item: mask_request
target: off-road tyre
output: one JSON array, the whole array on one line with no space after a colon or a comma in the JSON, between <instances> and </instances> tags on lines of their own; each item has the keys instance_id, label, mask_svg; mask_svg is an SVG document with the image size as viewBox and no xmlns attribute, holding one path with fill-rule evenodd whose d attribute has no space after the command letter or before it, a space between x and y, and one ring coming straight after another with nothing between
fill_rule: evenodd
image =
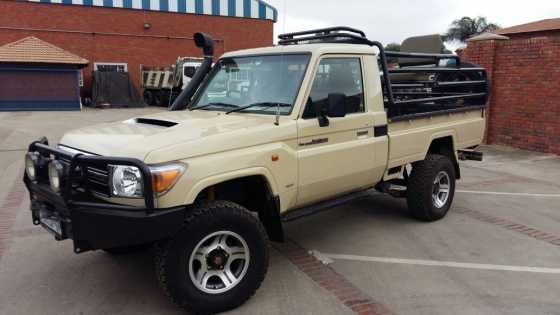
<instances>
[{"instance_id":1,"label":"off-road tyre","mask_svg":"<svg viewBox=\"0 0 560 315\"><path fill-rule=\"evenodd\" d=\"M450 159L446 156L434 154L429 154L425 160L414 163L407 187L407 204L410 212L418 220L430 222L439 220L445 217L451 206L454 197L456 177L454 165ZM432 199L436 178L440 172L445 172L449 177L449 194L445 203L440 207L436 206L436 202Z\"/></svg>"},{"instance_id":2,"label":"off-road tyre","mask_svg":"<svg viewBox=\"0 0 560 315\"><path fill-rule=\"evenodd\" d=\"M160 286L168 297L180 307L195 314L211 314L231 310L245 303L257 291L265 277L268 268L269 256L268 239L265 229L259 220L246 209L234 203L226 201L215 201L194 206L187 215L184 228L170 240L158 243L154 247L155 271ZM208 294L198 289L191 280L188 269L190 255L200 241L205 237L215 232L224 230L236 233L243 237L249 248L250 260L247 272L239 283L228 291L220 294Z\"/></svg>"}]
</instances>

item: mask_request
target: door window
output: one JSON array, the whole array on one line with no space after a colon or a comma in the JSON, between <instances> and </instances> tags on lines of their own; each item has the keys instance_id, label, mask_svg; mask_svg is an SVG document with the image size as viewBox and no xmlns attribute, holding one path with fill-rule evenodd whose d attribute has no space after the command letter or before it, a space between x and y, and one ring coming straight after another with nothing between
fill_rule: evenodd
<instances>
[{"instance_id":1,"label":"door window","mask_svg":"<svg viewBox=\"0 0 560 315\"><path fill-rule=\"evenodd\" d=\"M346 110L347 114L363 112L365 108L364 104L363 81L361 63L359 58L324 58L321 61L313 83L312 89L303 115L303 119L316 118L316 109L328 101L328 95L334 93L346 95Z\"/></svg>"}]
</instances>

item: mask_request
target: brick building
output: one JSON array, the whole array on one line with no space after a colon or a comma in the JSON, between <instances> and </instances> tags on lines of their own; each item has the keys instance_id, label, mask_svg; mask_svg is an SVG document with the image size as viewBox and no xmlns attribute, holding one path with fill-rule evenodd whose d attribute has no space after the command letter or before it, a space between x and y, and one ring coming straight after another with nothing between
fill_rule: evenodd
<instances>
[{"instance_id":1,"label":"brick building","mask_svg":"<svg viewBox=\"0 0 560 315\"><path fill-rule=\"evenodd\" d=\"M524 149L560 154L560 18L544 20L502 29L493 34L485 34L468 39L467 47L460 53L464 60L479 64L487 68L491 82L492 93L488 106L487 142L512 146Z\"/></svg>"},{"instance_id":2,"label":"brick building","mask_svg":"<svg viewBox=\"0 0 560 315\"><path fill-rule=\"evenodd\" d=\"M226 51L271 45L273 41L273 24L277 19L277 10L261 0L0 0L0 46L31 36L38 38L90 61L89 65L83 70L84 82L81 95L89 95L91 88L91 75L94 68L103 67L128 72L136 86L140 87L140 65L169 66L180 56L201 56L200 50L196 48L192 39L193 33L201 31L211 34L216 40L216 54L220 55Z\"/></svg>"}]
</instances>

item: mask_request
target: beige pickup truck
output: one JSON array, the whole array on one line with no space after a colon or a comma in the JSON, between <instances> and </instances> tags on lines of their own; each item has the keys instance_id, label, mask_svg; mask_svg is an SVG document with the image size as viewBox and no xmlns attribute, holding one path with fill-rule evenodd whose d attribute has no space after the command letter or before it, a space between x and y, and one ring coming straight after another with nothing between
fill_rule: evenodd
<instances>
[{"instance_id":1,"label":"beige pickup truck","mask_svg":"<svg viewBox=\"0 0 560 315\"><path fill-rule=\"evenodd\" d=\"M361 31L343 27L281 35L278 46L227 53L213 61L213 42L207 34L197 33L195 42L207 56L187 88L182 92L168 112L75 130L66 134L57 146L50 146L45 139L32 143L26 156L24 181L30 193L33 222L51 232L57 240L72 239L76 253L99 249L115 254L128 252L150 244L154 248L157 277L163 289L179 306L196 313L214 313L238 307L254 294L266 275L269 259L268 240L283 242L282 222L296 219L362 196L373 188L406 199L412 216L424 221L435 221L443 218L451 207L456 181L460 176L459 159L482 159L474 149L482 140L485 126L484 107L488 93L485 69L469 64L464 64L455 56L432 51L410 52L386 52L378 42L370 41ZM386 61L390 56L400 64L389 69Z\"/></svg>"}]
</instances>

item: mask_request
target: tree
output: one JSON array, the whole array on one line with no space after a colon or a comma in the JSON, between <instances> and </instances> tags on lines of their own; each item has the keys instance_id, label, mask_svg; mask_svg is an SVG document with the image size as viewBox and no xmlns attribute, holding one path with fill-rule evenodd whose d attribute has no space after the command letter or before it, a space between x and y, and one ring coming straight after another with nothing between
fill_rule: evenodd
<instances>
[{"instance_id":1,"label":"tree","mask_svg":"<svg viewBox=\"0 0 560 315\"><path fill-rule=\"evenodd\" d=\"M386 51L395 51L399 52L401 48L401 45L397 43L390 43L386 45L385 48Z\"/></svg>"},{"instance_id":2,"label":"tree","mask_svg":"<svg viewBox=\"0 0 560 315\"><path fill-rule=\"evenodd\" d=\"M385 46L385 51L392 51L399 52L401 49L401 45L397 43L390 43ZM387 63L389 64L398 62L398 58L388 57L387 59Z\"/></svg>"},{"instance_id":3,"label":"tree","mask_svg":"<svg viewBox=\"0 0 560 315\"><path fill-rule=\"evenodd\" d=\"M461 19L455 20L452 23L446 34L444 35L445 41L456 41L465 42L469 38L481 34L485 32L491 32L497 30L500 26L494 23L489 23L485 17L477 17L473 18L469 17L462 17Z\"/></svg>"}]
</instances>

